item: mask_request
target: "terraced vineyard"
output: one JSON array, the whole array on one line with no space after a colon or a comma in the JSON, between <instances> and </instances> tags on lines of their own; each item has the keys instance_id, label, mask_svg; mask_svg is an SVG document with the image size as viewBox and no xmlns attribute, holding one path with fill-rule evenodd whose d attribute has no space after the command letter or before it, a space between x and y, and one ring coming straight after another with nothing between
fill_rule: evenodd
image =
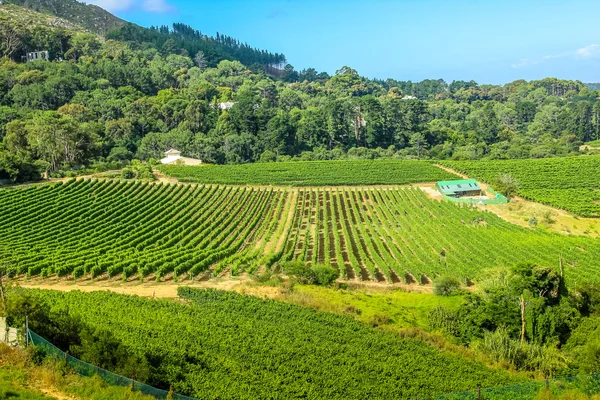
<instances>
[{"instance_id":1,"label":"terraced vineyard","mask_svg":"<svg viewBox=\"0 0 600 400\"><path fill-rule=\"evenodd\" d=\"M284 213L289 193L285 190L186 185L165 185L136 182L73 180L67 183L39 186L22 190L0 190L0 256L15 273L46 276L55 274L59 276L71 275L76 278L86 276L96 277L106 273L110 276L154 275L160 278L168 274L196 276L224 259L228 266L244 260L262 261L260 255L277 251L277 239L283 232Z\"/></svg>"},{"instance_id":2,"label":"terraced vineyard","mask_svg":"<svg viewBox=\"0 0 600 400\"><path fill-rule=\"evenodd\" d=\"M398 184L405 184L455 179L458 177L440 169L427 162L421 161L391 160L367 160L347 161L321 161L266 163L257 163L240 165L204 166L161 166L161 171L183 182L210 183L245 185L319 186Z\"/></svg>"},{"instance_id":3,"label":"terraced vineyard","mask_svg":"<svg viewBox=\"0 0 600 400\"><path fill-rule=\"evenodd\" d=\"M504 221L493 214L444 202L431 201L422 190L407 188L403 189L393 188L373 189L366 188L344 189L329 188L325 189L299 189L295 220L286 245L283 259L297 259L312 263L332 264L338 267L345 278L375 279L389 281L426 282L436 276L448 273L475 280L480 277L481 270L500 265L511 265L523 261L556 266L561 255L572 267L568 269L571 281L600 282L597 265L600 254L600 241L592 238L563 236L525 229Z\"/></svg>"},{"instance_id":4,"label":"terraced vineyard","mask_svg":"<svg viewBox=\"0 0 600 400\"><path fill-rule=\"evenodd\" d=\"M214 274L250 272L260 267L294 259L333 265L339 269L343 278L387 281L426 282L441 274L451 274L476 281L484 269L526 261L555 266L563 256L570 282L600 282L597 261L600 257L600 241L592 238L563 236L519 227L504 221L490 213L430 199L419 189L391 187L377 188L257 188L208 185L169 185L135 182L77 180L66 183L0 191L0 257L15 274L71 276L75 278L106 276L130 278L134 276L163 278L172 274L182 280L210 272Z\"/></svg>"},{"instance_id":5,"label":"terraced vineyard","mask_svg":"<svg viewBox=\"0 0 600 400\"><path fill-rule=\"evenodd\" d=\"M600 156L581 157L516 160L442 162L442 164L480 180L493 184L501 174L509 173L518 180L520 184L519 195L527 199L566 210L580 216L589 217L600 217Z\"/></svg>"}]
</instances>

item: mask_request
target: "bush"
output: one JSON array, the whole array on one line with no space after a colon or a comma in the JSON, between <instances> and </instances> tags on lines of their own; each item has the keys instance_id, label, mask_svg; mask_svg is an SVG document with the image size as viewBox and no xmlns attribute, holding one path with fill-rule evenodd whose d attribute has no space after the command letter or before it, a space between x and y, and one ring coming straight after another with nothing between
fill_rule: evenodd
<instances>
[{"instance_id":1,"label":"bush","mask_svg":"<svg viewBox=\"0 0 600 400\"><path fill-rule=\"evenodd\" d=\"M459 279L452 277L446 276L440 278L434 282L434 294L442 296L449 296L458 290L459 290L461 285Z\"/></svg>"},{"instance_id":2,"label":"bush","mask_svg":"<svg viewBox=\"0 0 600 400\"><path fill-rule=\"evenodd\" d=\"M121 173L121 177L124 179L137 179L152 180L154 179L153 172L151 165L147 163L142 163L137 160L133 160L130 167L124 168Z\"/></svg>"},{"instance_id":3,"label":"bush","mask_svg":"<svg viewBox=\"0 0 600 400\"><path fill-rule=\"evenodd\" d=\"M327 286L333 283L339 276L339 271L329 265L315 264L311 269L314 275L317 284Z\"/></svg>"},{"instance_id":4,"label":"bush","mask_svg":"<svg viewBox=\"0 0 600 400\"><path fill-rule=\"evenodd\" d=\"M313 283L315 278L314 274L310 267L306 263L302 261L290 261L282 264L282 271L287 275L292 278L296 279L302 283Z\"/></svg>"},{"instance_id":5,"label":"bush","mask_svg":"<svg viewBox=\"0 0 600 400\"><path fill-rule=\"evenodd\" d=\"M121 173L121 177L124 179L133 179L137 176L136 175L135 171L130 168L124 168Z\"/></svg>"},{"instance_id":6,"label":"bush","mask_svg":"<svg viewBox=\"0 0 600 400\"><path fill-rule=\"evenodd\" d=\"M282 264L282 271L291 278L298 280L298 282L306 284L331 285L339 276L339 272L334 268L328 265L317 264L311 267L303 261L291 261Z\"/></svg>"},{"instance_id":7,"label":"bush","mask_svg":"<svg viewBox=\"0 0 600 400\"><path fill-rule=\"evenodd\" d=\"M537 227L538 223L538 221L536 217L531 217L528 222L528 225L533 228Z\"/></svg>"}]
</instances>

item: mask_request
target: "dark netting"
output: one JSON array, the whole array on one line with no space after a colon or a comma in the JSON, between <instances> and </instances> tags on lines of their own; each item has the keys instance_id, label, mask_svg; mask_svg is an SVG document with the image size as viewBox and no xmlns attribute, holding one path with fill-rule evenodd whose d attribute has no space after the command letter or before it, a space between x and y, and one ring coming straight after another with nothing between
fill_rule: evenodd
<instances>
[{"instance_id":1,"label":"dark netting","mask_svg":"<svg viewBox=\"0 0 600 400\"><path fill-rule=\"evenodd\" d=\"M158 399L165 399L170 395L168 391L158 389L153 387L126 377L116 374L80 360L67 354L42 337L30 330L28 332L29 343L44 350L48 356L64 361L74 372L82 376L90 377L96 375L100 376L104 381L111 385L129 387L144 394L152 396ZM178 394L173 394L172 398L178 400L197 400L194 398Z\"/></svg>"},{"instance_id":2,"label":"dark netting","mask_svg":"<svg viewBox=\"0 0 600 400\"><path fill-rule=\"evenodd\" d=\"M587 395L600 394L600 374L594 374L571 377L551 379L547 381L533 381L506 386L476 389L468 391L450 393L429 398L440 400L530 400L542 391L547 390L556 396L571 390L577 390ZM82 361L67 354L40 336L29 330L29 341L34 345L44 349L48 355L65 361L78 375L89 376L99 375L103 380L112 385L131 387L136 390L159 399L167 399L168 391L158 389L125 377L116 374ZM184 400L195 400L193 398L173 393L173 399Z\"/></svg>"}]
</instances>

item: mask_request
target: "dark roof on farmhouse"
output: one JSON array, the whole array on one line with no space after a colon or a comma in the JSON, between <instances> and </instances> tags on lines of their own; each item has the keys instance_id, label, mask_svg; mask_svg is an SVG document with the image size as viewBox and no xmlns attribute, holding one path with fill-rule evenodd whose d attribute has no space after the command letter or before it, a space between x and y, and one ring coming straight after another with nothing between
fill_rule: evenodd
<instances>
[{"instance_id":1,"label":"dark roof on farmhouse","mask_svg":"<svg viewBox=\"0 0 600 400\"><path fill-rule=\"evenodd\" d=\"M437 187L445 194L453 194L458 192L477 191L482 190L477 181L473 179L468 179L464 180L441 181L437 182Z\"/></svg>"}]
</instances>

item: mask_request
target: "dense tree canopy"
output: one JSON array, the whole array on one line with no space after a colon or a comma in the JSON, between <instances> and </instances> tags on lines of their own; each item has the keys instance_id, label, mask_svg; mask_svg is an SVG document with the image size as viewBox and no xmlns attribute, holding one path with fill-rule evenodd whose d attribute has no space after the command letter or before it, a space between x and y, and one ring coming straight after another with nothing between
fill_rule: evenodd
<instances>
[{"instance_id":1,"label":"dense tree canopy","mask_svg":"<svg viewBox=\"0 0 600 400\"><path fill-rule=\"evenodd\" d=\"M533 82L517 81L502 86L480 85L473 81L426 80L421 82L380 81L363 78L352 68L344 66L332 76L309 69L298 72L290 64L275 75L268 74L258 65L284 62L283 56L255 50L227 36L207 37L185 25L175 24L173 29L163 27L146 30L128 25L108 35L116 40L105 40L91 34L51 30L19 31L22 48L46 45L54 55L62 54L64 61L41 61L18 63L7 57L0 60L0 177L22 180L35 177L46 171L56 175L61 170L83 167L97 161L125 161L135 158L158 158L168 147L176 147L186 155L201 158L208 163L239 163L296 159L371 158L384 157L452 159L494 159L563 156L579 153L579 144L600 138L600 104L597 91L588 89L580 82L550 78ZM225 58L246 60L250 68L239 61L230 61Z\"/></svg>"}]
</instances>

